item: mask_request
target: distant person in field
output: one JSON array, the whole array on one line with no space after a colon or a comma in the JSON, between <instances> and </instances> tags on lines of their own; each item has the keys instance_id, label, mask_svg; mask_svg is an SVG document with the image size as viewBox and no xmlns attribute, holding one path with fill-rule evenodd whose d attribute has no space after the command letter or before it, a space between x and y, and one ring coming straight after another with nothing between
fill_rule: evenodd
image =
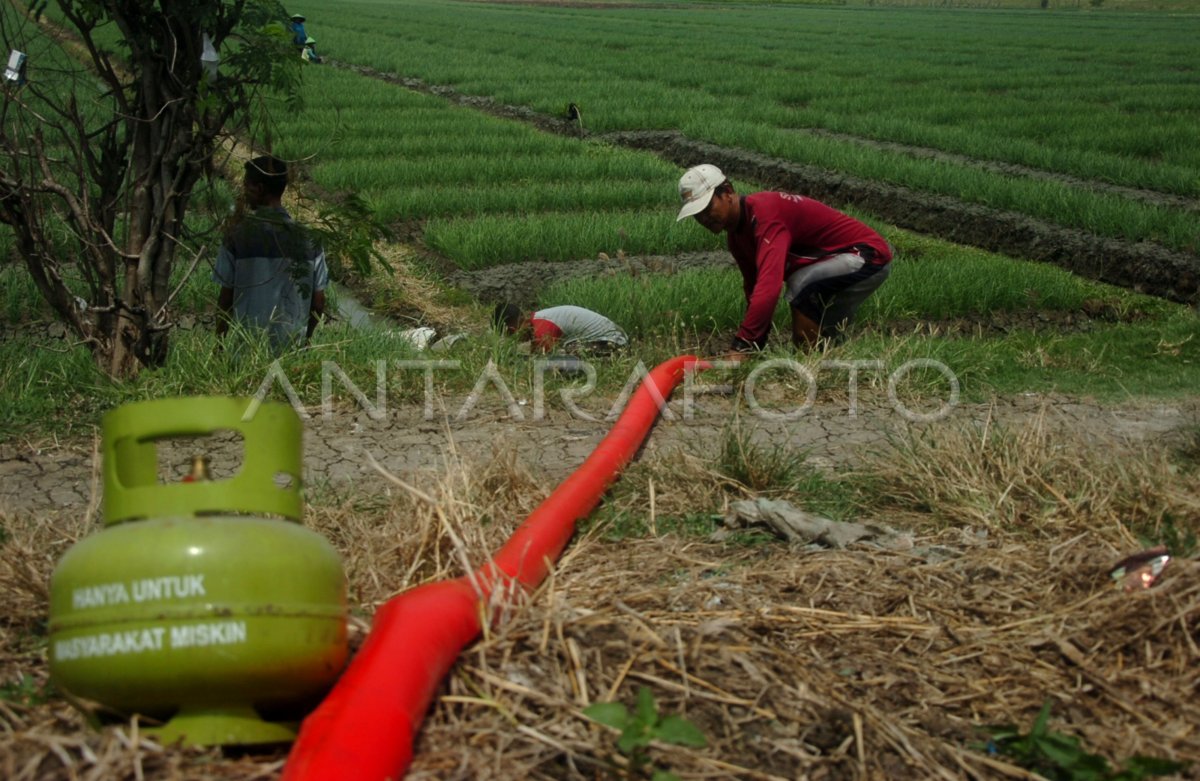
<instances>
[{"instance_id":1,"label":"distant person in field","mask_svg":"<svg viewBox=\"0 0 1200 781\"><path fill-rule=\"evenodd\" d=\"M808 350L822 339L834 341L841 337L861 304L883 283L889 274L892 249L885 239L865 224L820 202L804 196L778 192L761 192L740 197L718 167L704 163L685 171L678 184L682 205L676 221L691 217L714 234L726 233L728 247L741 273L747 309L725 358L741 361L751 352L766 346L778 297L784 292L791 308L793 344Z\"/></svg>"},{"instance_id":2,"label":"distant person in field","mask_svg":"<svg viewBox=\"0 0 1200 781\"><path fill-rule=\"evenodd\" d=\"M307 37L305 45L302 51L302 58L307 62L318 64L322 61L315 48L316 43L316 39L311 37Z\"/></svg>"},{"instance_id":3,"label":"distant person in field","mask_svg":"<svg viewBox=\"0 0 1200 781\"><path fill-rule=\"evenodd\" d=\"M293 44L299 49L303 50L306 45L308 37L305 27L306 18L303 15L295 14L290 17L290 27L292 35Z\"/></svg>"},{"instance_id":4,"label":"distant person in field","mask_svg":"<svg viewBox=\"0 0 1200 781\"><path fill-rule=\"evenodd\" d=\"M249 330L258 329L266 332L276 353L308 341L325 310L328 270L324 253L303 228L295 222L280 203L289 178L286 162L271 156L259 156L245 164L242 207L233 220L217 256L213 277L219 286L217 335L224 336L232 320Z\"/></svg>"},{"instance_id":5,"label":"distant person in field","mask_svg":"<svg viewBox=\"0 0 1200 781\"><path fill-rule=\"evenodd\" d=\"M494 323L509 333L531 342L536 349L547 352L558 346L565 348L578 347L603 351L627 346L628 340L623 330L607 317L582 307L569 305L556 306L527 313L513 304L498 304L494 312Z\"/></svg>"}]
</instances>

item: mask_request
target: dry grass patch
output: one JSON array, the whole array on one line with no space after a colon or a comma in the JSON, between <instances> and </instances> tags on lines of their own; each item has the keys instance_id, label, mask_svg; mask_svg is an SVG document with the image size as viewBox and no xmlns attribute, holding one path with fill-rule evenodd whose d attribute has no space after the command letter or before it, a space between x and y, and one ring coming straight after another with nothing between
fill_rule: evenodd
<instances>
[{"instance_id":1,"label":"dry grass patch","mask_svg":"<svg viewBox=\"0 0 1200 781\"><path fill-rule=\"evenodd\" d=\"M548 493L547 488L497 442L491 458L480 463L467 463L452 453L447 455L444 471L403 479L388 475L392 485L384 495L365 500L354 499L334 507L311 507L306 523L331 541L342 555L348 581L350 604L368 613L399 592L430 582L459 576L480 566Z\"/></svg>"},{"instance_id":2,"label":"dry grass patch","mask_svg":"<svg viewBox=\"0 0 1200 781\"><path fill-rule=\"evenodd\" d=\"M427 326L436 328L440 334L481 330L486 322L486 315L479 307L450 303L445 288L419 270L421 265L418 254L411 246L399 243L379 242L374 247L388 267L389 271L378 271L364 278L350 273L344 281L355 291L374 312L412 327Z\"/></svg>"},{"instance_id":3,"label":"dry grass patch","mask_svg":"<svg viewBox=\"0 0 1200 781\"><path fill-rule=\"evenodd\" d=\"M890 449L870 456L861 472L877 489L876 505L883 511L897 510L914 513L935 524L982 527L993 533L1050 540L1077 533L1092 533L1104 538L1110 550L1139 544L1139 536L1159 537L1166 526L1178 522L1194 530L1200 527L1200 475L1178 463L1180 450L1169 443L1155 442L1133 446L1108 437L1092 435L1066 421L1049 419L1044 411L1027 422L1002 424L989 418L979 424L908 429L906 436L893 438Z\"/></svg>"},{"instance_id":4,"label":"dry grass patch","mask_svg":"<svg viewBox=\"0 0 1200 781\"><path fill-rule=\"evenodd\" d=\"M1051 727L1116 763L1136 754L1200 763L1200 705L1200 562L1177 557L1152 590L1127 594L1114 587L1107 569L1134 545L1135 524L1168 517L1195 522L1196 470L1171 468L1168 443L1140 455L1031 426L931 430L870 465L881 500L866 506L876 520L919 529L913 552L803 550L776 544L734 547L666 533L605 543L592 533L574 541L545 585L507 613L456 665L419 736L411 779L598 779L627 777L627 759L615 748L617 734L582 715L596 701L633 704L640 686L652 690L660 713L682 715L704 731L706 748L652 744L650 762L685 778L812 779L1030 778L1027 772L979 749L986 725L1015 724L1027 729L1047 699L1053 706ZM53 563L74 538L91 530L87 517L4 518L8 536L0 550L0 595L10 607L0 642L0 673L6 694L0 701L0 775L12 779L139 778L276 778L284 752L239 755L157 746L127 724L95 733L45 685L45 583ZM472 467L451 454L441 472L392 482L389 492L356 502L310 508L308 523L333 541L345 559L359 640L375 607L400 590L474 569L546 495L547 489L499 445L491 460ZM622 479L634 489L613 498L653 530L653 519L697 510L712 513L746 489L722 476L713 458L673 451L637 464Z\"/></svg>"},{"instance_id":5,"label":"dry grass patch","mask_svg":"<svg viewBox=\"0 0 1200 781\"><path fill-rule=\"evenodd\" d=\"M793 554L779 549L738 550L674 538L575 546L554 580L509 622L465 654L422 734L411 779L584 779L622 777L623 758L614 750L615 733L586 719L581 711L593 702L614 700L633 705L639 686L651 687L662 713L679 713L698 725L709 739L706 749L654 745L651 759L685 778L792 779L1030 777L1020 769L976 750L982 724L1030 724L1045 698L1054 702L1053 729L1080 736L1090 750L1120 761L1135 753L1200 761L1194 693L1200 677L1194 634L1200 630L1200 565L1181 561L1158 589L1129 596L1113 589L1104 572L1109 561L1087 534L1056 550L971 541L954 531L925 540L961 550L961 555L932 565L912 556L856 551Z\"/></svg>"}]
</instances>

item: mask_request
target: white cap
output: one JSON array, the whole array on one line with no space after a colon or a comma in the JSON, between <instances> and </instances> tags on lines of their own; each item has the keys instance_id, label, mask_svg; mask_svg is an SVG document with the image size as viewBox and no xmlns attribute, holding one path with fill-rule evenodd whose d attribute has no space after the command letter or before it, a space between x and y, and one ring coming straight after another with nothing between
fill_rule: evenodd
<instances>
[{"instance_id":1,"label":"white cap","mask_svg":"<svg viewBox=\"0 0 1200 781\"><path fill-rule=\"evenodd\" d=\"M726 177L716 166L709 164L701 164L687 170L679 180L679 194L683 205L676 220L681 221L687 217L695 215L705 209L711 200L714 190L720 185L726 181Z\"/></svg>"}]
</instances>

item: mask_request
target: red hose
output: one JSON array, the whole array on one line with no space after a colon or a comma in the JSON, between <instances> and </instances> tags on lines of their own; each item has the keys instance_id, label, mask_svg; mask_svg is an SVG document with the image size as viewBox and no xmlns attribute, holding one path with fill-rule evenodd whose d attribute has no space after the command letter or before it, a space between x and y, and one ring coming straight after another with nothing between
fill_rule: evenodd
<instances>
[{"instance_id":1,"label":"red hose","mask_svg":"<svg viewBox=\"0 0 1200 781\"><path fill-rule=\"evenodd\" d=\"M282 775L282 781L326 781L343 777L364 781L395 781L404 775L412 759L412 742L437 689L464 647L480 635L483 616L494 591L503 597L515 582L530 590L539 584L574 534L575 522L588 514L638 450L670 394L688 370L708 367L693 356L680 356L662 363L649 373L608 435L599 443L588 459L533 511L488 564L468 576L418 587L392 598L377 611L369 636L333 689L317 709L305 719ZM503 604L492 604L492 621Z\"/></svg>"}]
</instances>

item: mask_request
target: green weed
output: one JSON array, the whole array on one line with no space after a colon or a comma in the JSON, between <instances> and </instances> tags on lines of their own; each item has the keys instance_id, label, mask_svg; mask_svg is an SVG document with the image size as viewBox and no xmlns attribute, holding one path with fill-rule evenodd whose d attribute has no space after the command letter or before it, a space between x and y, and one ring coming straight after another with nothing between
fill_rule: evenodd
<instances>
[{"instance_id":1,"label":"green weed","mask_svg":"<svg viewBox=\"0 0 1200 781\"><path fill-rule=\"evenodd\" d=\"M593 528L602 528L604 539L615 542L626 539L646 536L649 532L648 520L644 512L627 509L618 509L606 503L580 522L580 531L585 532Z\"/></svg>"},{"instance_id":2,"label":"green weed","mask_svg":"<svg viewBox=\"0 0 1200 781\"><path fill-rule=\"evenodd\" d=\"M1087 752L1081 745L1078 737L1051 730L1048 725L1052 702L1047 699L1029 732L1024 734L1015 726L988 727L991 739L983 748L1011 759L1019 765L1051 781L1133 781L1175 773L1185 768L1187 764L1169 760L1139 756L1134 756L1125 761L1121 770L1113 770L1105 757Z\"/></svg>"},{"instance_id":3,"label":"green weed","mask_svg":"<svg viewBox=\"0 0 1200 781\"><path fill-rule=\"evenodd\" d=\"M692 537L706 537L717 529L721 516L702 512L681 515L660 517L656 523L659 532L667 532Z\"/></svg>"},{"instance_id":4,"label":"green weed","mask_svg":"<svg viewBox=\"0 0 1200 781\"><path fill-rule=\"evenodd\" d=\"M48 682L44 684L29 674L24 673L12 681L0 685L0 699L24 706L34 706L44 704L54 696L54 689Z\"/></svg>"},{"instance_id":5,"label":"green weed","mask_svg":"<svg viewBox=\"0 0 1200 781\"><path fill-rule=\"evenodd\" d=\"M716 467L719 473L754 493L789 491L800 481L805 454L781 444L754 441L753 432L745 429L736 420L723 431Z\"/></svg>"},{"instance_id":6,"label":"green weed","mask_svg":"<svg viewBox=\"0 0 1200 781\"><path fill-rule=\"evenodd\" d=\"M616 744L617 750L628 759L628 778L639 778L649 771L651 781L679 781L675 774L652 766L648 750L652 741L703 749L707 744L705 736L697 726L680 715L660 715L652 691L643 685L638 691L636 704L633 710L618 702L594 703L583 710L584 714L592 720L620 731Z\"/></svg>"},{"instance_id":7,"label":"green weed","mask_svg":"<svg viewBox=\"0 0 1200 781\"><path fill-rule=\"evenodd\" d=\"M1166 511L1157 523L1135 527L1134 531L1144 546L1148 548L1160 545L1164 546L1169 554L1178 558L1188 558L1194 555L1200 547L1194 520L1190 525L1187 519L1177 519L1175 515Z\"/></svg>"}]
</instances>

